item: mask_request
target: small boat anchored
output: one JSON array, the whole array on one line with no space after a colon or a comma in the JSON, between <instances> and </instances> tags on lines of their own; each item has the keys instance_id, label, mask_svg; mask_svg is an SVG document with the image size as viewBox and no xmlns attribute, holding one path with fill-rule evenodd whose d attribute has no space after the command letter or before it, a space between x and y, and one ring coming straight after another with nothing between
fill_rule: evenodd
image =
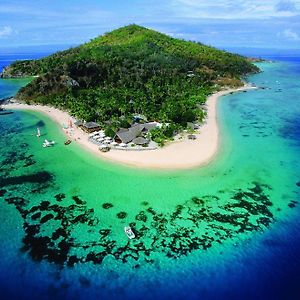
<instances>
[{"instance_id":1,"label":"small boat anchored","mask_svg":"<svg viewBox=\"0 0 300 300\"><path fill-rule=\"evenodd\" d=\"M65 141L64 144L65 145L69 145L72 141L69 139Z\"/></svg>"},{"instance_id":2,"label":"small boat anchored","mask_svg":"<svg viewBox=\"0 0 300 300\"><path fill-rule=\"evenodd\" d=\"M49 141L45 139L44 144L43 142L43 146L44 148L53 146L55 143L54 141Z\"/></svg>"},{"instance_id":3,"label":"small boat anchored","mask_svg":"<svg viewBox=\"0 0 300 300\"><path fill-rule=\"evenodd\" d=\"M110 151L110 147L106 145L100 145L99 150L102 152L106 152Z\"/></svg>"},{"instance_id":4,"label":"small boat anchored","mask_svg":"<svg viewBox=\"0 0 300 300\"><path fill-rule=\"evenodd\" d=\"M125 233L129 239L134 239L135 237L135 235L130 226L125 226L124 229Z\"/></svg>"}]
</instances>

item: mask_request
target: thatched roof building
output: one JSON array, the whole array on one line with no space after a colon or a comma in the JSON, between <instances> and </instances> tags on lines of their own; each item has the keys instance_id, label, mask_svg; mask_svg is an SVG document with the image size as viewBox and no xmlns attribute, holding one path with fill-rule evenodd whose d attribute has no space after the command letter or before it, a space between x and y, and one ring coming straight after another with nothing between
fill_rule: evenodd
<instances>
[{"instance_id":1,"label":"thatched roof building","mask_svg":"<svg viewBox=\"0 0 300 300\"><path fill-rule=\"evenodd\" d=\"M82 130L88 133L92 133L92 132L100 130L100 125L94 122L86 122L88 123L84 123L80 126L82 129Z\"/></svg>"},{"instance_id":2,"label":"thatched roof building","mask_svg":"<svg viewBox=\"0 0 300 300\"><path fill-rule=\"evenodd\" d=\"M118 143L119 142L127 144L131 142L136 138L145 133L157 127L157 123L153 122L149 123L140 124L138 123L134 124L129 128L128 129L122 128L116 133L115 139Z\"/></svg>"}]
</instances>

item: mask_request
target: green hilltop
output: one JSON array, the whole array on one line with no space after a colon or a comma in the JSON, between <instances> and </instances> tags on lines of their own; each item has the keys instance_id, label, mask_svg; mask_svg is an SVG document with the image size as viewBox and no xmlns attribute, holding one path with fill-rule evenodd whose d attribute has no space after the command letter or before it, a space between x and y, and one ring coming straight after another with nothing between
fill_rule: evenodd
<instances>
[{"instance_id":1,"label":"green hilltop","mask_svg":"<svg viewBox=\"0 0 300 300\"><path fill-rule=\"evenodd\" d=\"M72 115L85 120L96 120L102 124L109 123L113 130L127 124L134 113L145 115L147 119L170 123L177 127L185 127L187 123L203 119L204 115L201 106L209 94L226 86L236 87L242 85L241 79L247 74L256 72L260 70L244 57L198 43L173 38L150 29L135 25L129 25L98 37L80 46L56 53L40 60L20 61L14 63L4 70L1 76L5 78L12 77L37 76L32 82L20 90L16 97L29 103L37 103L53 105L69 111Z\"/></svg>"}]
</instances>

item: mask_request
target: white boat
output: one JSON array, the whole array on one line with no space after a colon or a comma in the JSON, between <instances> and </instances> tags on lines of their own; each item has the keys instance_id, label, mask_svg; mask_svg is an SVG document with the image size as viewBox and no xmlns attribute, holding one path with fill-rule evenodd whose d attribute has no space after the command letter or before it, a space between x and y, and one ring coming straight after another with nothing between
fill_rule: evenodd
<instances>
[{"instance_id":1,"label":"white boat","mask_svg":"<svg viewBox=\"0 0 300 300\"><path fill-rule=\"evenodd\" d=\"M44 148L53 146L55 143L54 141L49 141L45 139L44 144L43 142L43 146Z\"/></svg>"},{"instance_id":2,"label":"white boat","mask_svg":"<svg viewBox=\"0 0 300 300\"><path fill-rule=\"evenodd\" d=\"M135 237L135 235L132 230L130 226L125 226L124 229L125 233L129 239L134 239Z\"/></svg>"},{"instance_id":3,"label":"white boat","mask_svg":"<svg viewBox=\"0 0 300 300\"><path fill-rule=\"evenodd\" d=\"M37 137L40 137L41 135L40 129L38 127L37 129Z\"/></svg>"}]
</instances>

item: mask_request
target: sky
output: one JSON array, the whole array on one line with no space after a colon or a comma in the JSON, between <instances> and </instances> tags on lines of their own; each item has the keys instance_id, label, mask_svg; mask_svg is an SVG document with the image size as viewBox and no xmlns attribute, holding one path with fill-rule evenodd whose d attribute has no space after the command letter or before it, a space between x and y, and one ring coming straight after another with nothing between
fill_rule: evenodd
<instances>
[{"instance_id":1,"label":"sky","mask_svg":"<svg viewBox=\"0 0 300 300\"><path fill-rule=\"evenodd\" d=\"M133 23L160 31L178 38L197 41L220 48L237 47L246 47L289 49L300 49L300 0L162 0L64 0L0 0L0 47L8 47L38 45L77 45L116 28Z\"/></svg>"}]
</instances>

